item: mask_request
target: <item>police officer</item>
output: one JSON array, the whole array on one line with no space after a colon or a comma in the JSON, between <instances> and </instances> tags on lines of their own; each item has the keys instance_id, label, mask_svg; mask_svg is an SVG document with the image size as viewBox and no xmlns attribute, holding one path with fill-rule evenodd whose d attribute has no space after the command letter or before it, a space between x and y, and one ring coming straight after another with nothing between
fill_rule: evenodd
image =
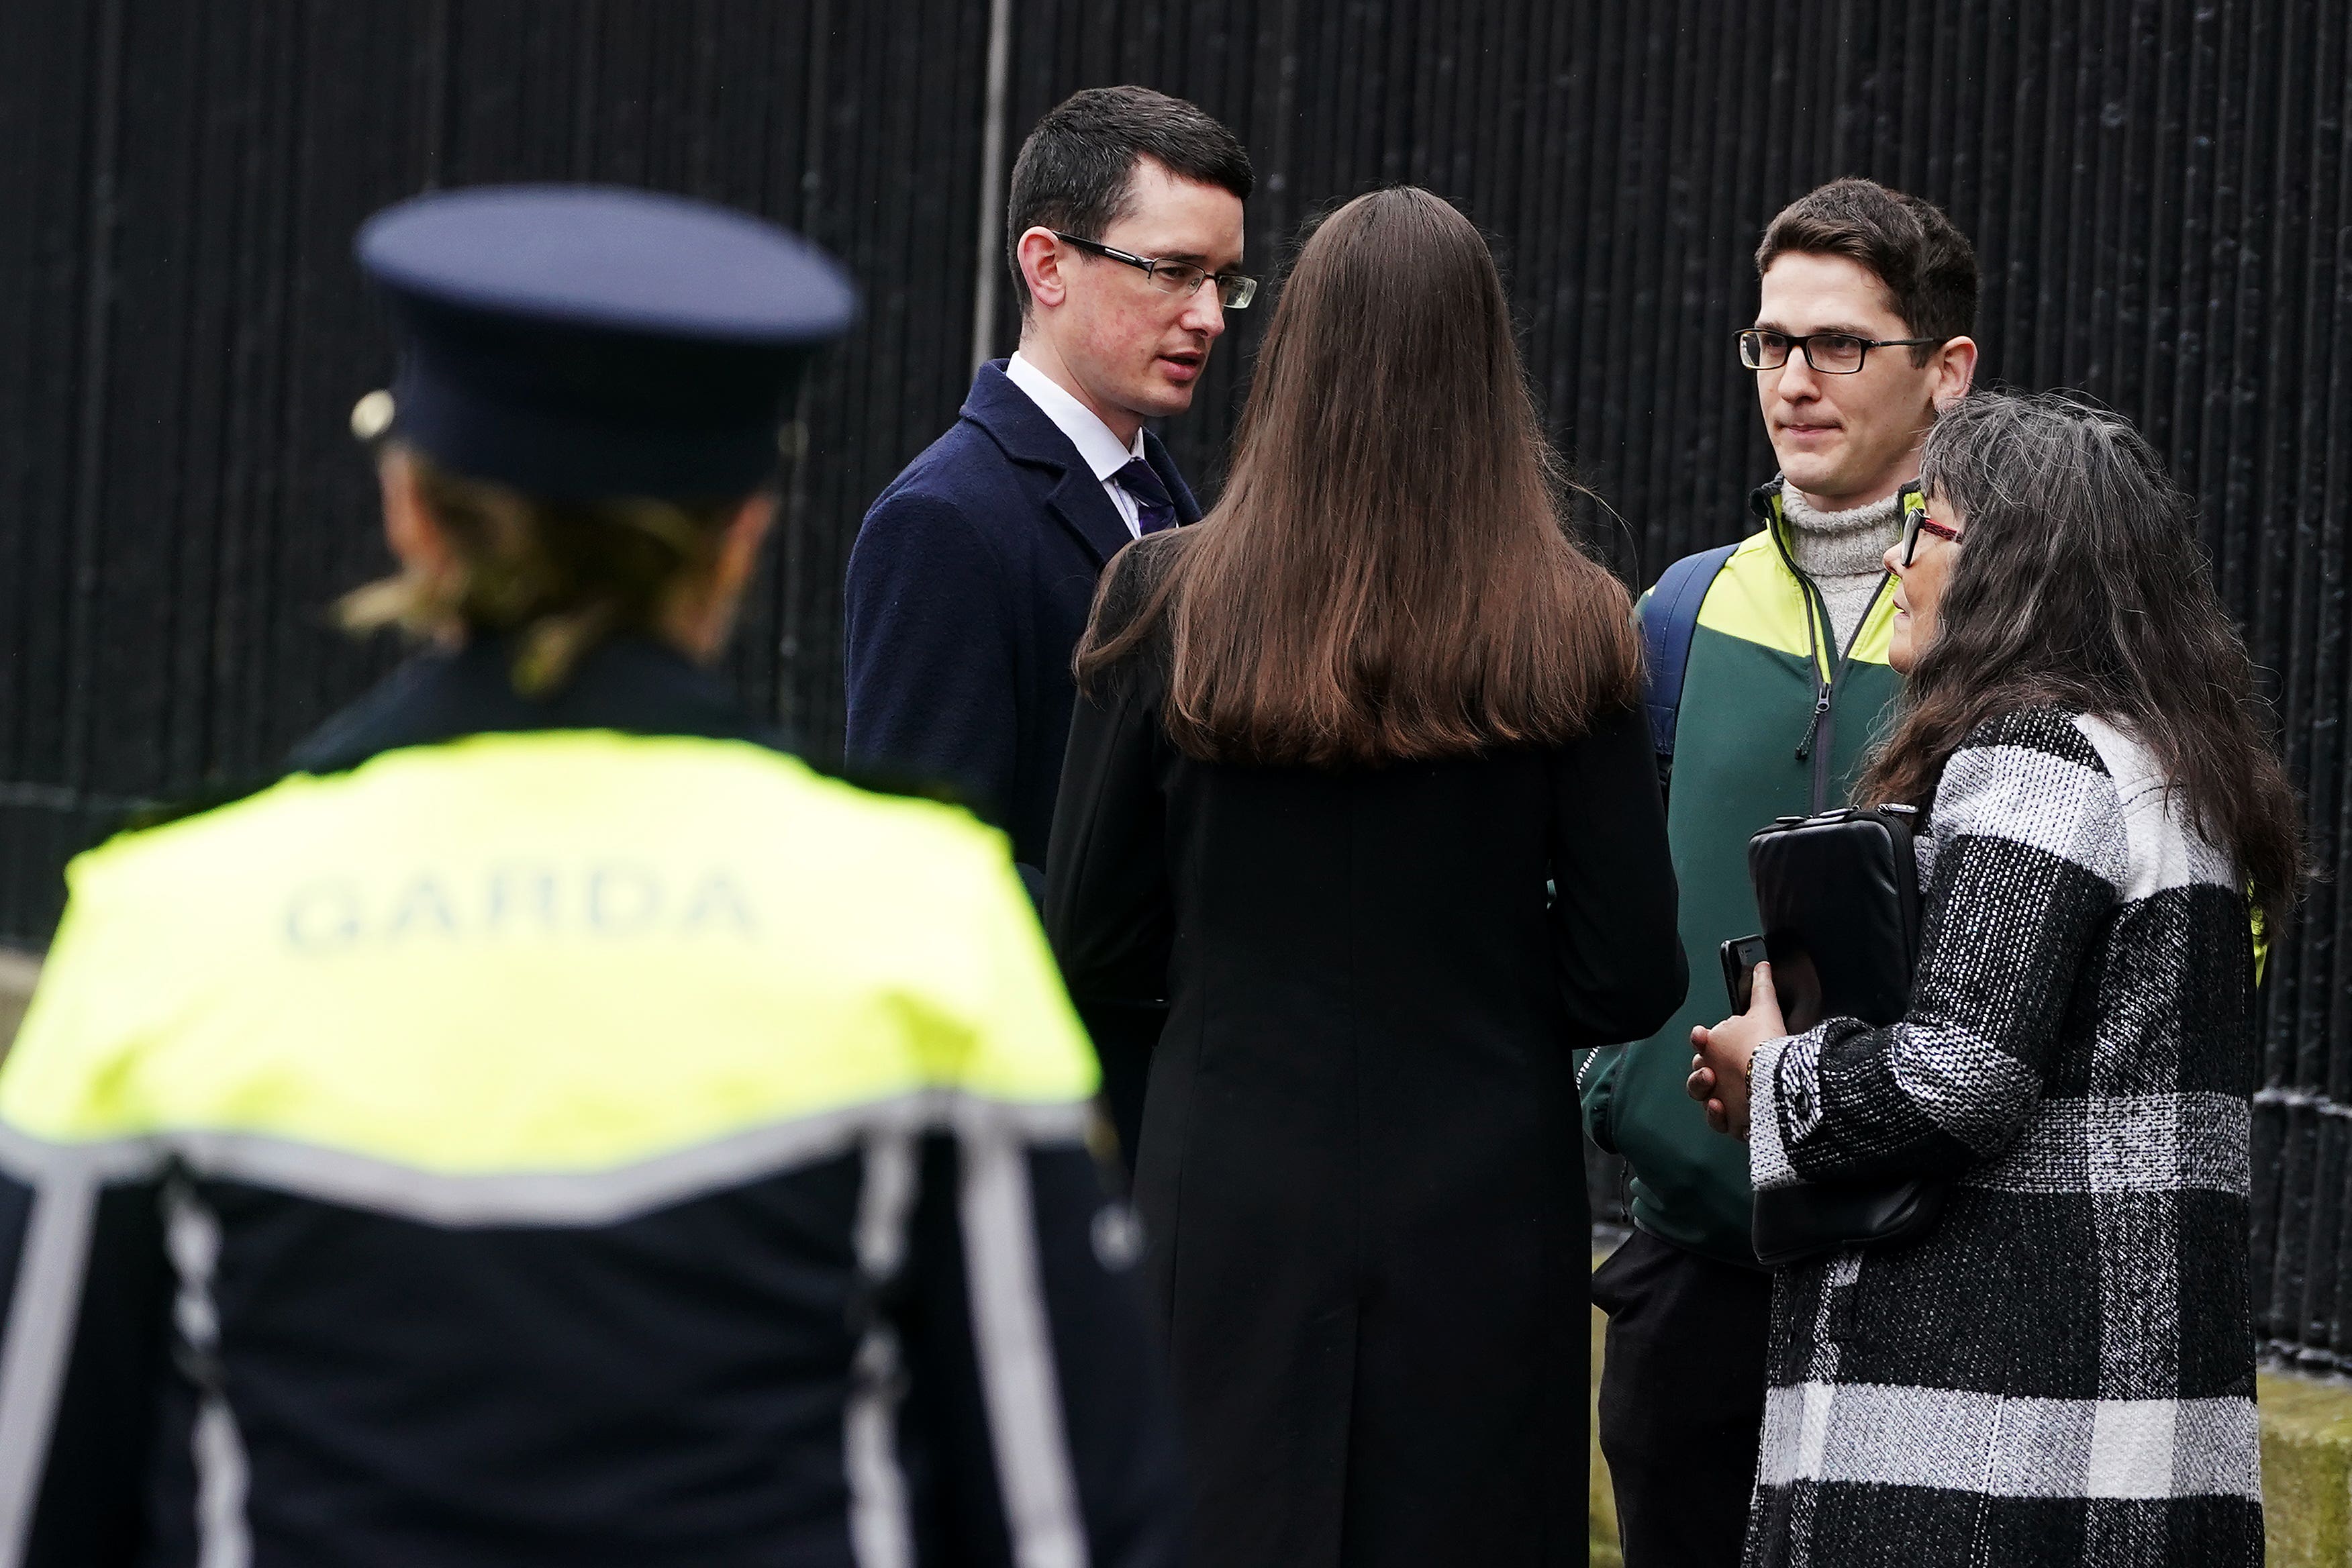
<instances>
[{"instance_id":1,"label":"police officer","mask_svg":"<svg viewBox=\"0 0 2352 1568\"><path fill-rule=\"evenodd\" d=\"M709 674L770 522L780 426L810 352L847 326L854 294L833 263L782 230L703 204L634 192L517 186L422 196L371 219L358 248L400 331L398 379L355 419L379 445L385 529L403 570L346 606L359 623L403 619L438 644L303 746L289 774L243 799L116 837L72 866L69 904L0 1092L0 1563L678 1564L1169 1563L1179 1511L1171 1434L1127 1271L1136 1247L1086 1144L1096 1073L1001 837L947 806L861 792L763 742Z\"/></svg>"}]
</instances>

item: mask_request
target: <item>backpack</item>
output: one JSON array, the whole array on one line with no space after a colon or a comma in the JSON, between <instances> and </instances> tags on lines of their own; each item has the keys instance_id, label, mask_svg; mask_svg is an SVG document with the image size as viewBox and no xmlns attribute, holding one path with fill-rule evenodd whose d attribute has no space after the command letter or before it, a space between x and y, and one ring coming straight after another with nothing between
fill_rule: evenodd
<instances>
[{"instance_id":1,"label":"backpack","mask_svg":"<svg viewBox=\"0 0 2352 1568\"><path fill-rule=\"evenodd\" d=\"M1718 573L1738 547L1735 542L1685 557L1668 565L1652 590L1642 619L1645 660L1644 708L1648 718L1662 791L1670 787L1679 706L1689 653L1702 603Z\"/></svg>"}]
</instances>

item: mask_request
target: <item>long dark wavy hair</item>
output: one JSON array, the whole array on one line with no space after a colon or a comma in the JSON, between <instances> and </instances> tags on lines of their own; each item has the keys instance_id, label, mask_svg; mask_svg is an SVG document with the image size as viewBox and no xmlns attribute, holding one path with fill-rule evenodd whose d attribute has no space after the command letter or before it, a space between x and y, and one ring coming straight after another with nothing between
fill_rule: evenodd
<instances>
[{"instance_id":1,"label":"long dark wavy hair","mask_svg":"<svg viewBox=\"0 0 2352 1568\"><path fill-rule=\"evenodd\" d=\"M1570 539L1555 468L1517 353L1503 285L1483 237L1463 215L1427 190L1402 186L1355 198L1325 220L1301 249L1258 358L1227 485L1213 512L1173 539L1152 541L1167 567L1131 621L1107 626L1102 597L1074 665L1083 687L1166 625L1171 654L1163 728L1180 750L1201 760L1339 766L1420 759L1574 737L1601 710L1637 698L1639 658L1625 588Z\"/></svg>"},{"instance_id":2,"label":"long dark wavy hair","mask_svg":"<svg viewBox=\"0 0 2352 1568\"><path fill-rule=\"evenodd\" d=\"M2128 729L2157 758L2199 832L2236 858L2267 918L2282 920L2298 895L2304 858L2297 804L2263 721L2251 659L2219 600L2196 536L2194 503L2169 480L2152 447L2120 416L2061 397L1983 393L1962 401L1936 422L1921 451L1921 488L1961 518L1962 540L1936 614L1936 630L1909 675L1896 721L1856 790L1859 799L1927 806L1948 757L1980 722L2025 707L2052 705L2107 718Z\"/></svg>"}]
</instances>

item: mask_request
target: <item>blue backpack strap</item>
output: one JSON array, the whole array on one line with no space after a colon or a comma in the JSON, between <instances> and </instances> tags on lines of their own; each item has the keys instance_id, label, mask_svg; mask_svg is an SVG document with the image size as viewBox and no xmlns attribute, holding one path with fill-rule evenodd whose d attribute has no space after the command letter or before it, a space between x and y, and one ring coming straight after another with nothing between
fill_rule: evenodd
<instances>
[{"instance_id":1,"label":"blue backpack strap","mask_svg":"<svg viewBox=\"0 0 2352 1568\"><path fill-rule=\"evenodd\" d=\"M1685 556L1666 568L1652 591L1642 616L1646 670L1644 701L1662 780L1669 773L1675 751L1677 719L1688 656L1702 604L1716 576L1738 546L1735 543Z\"/></svg>"}]
</instances>

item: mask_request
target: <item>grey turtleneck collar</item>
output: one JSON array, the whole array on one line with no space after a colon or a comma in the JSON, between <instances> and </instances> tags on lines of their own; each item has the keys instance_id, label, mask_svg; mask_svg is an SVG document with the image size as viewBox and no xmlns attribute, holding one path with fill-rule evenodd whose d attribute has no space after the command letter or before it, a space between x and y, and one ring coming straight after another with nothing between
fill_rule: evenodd
<instances>
[{"instance_id":1,"label":"grey turtleneck collar","mask_svg":"<svg viewBox=\"0 0 2352 1568\"><path fill-rule=\"evenodd\" d=\"M1898 536L1900 522L1900 495L1849 510L1824 512L1812 507L1793 487L1784 483L1780 494L1794 564L1821 590L1841 649L1849 644L1876 595L1885 573L1883 555Z\"/></svg>"}]
</instances>

